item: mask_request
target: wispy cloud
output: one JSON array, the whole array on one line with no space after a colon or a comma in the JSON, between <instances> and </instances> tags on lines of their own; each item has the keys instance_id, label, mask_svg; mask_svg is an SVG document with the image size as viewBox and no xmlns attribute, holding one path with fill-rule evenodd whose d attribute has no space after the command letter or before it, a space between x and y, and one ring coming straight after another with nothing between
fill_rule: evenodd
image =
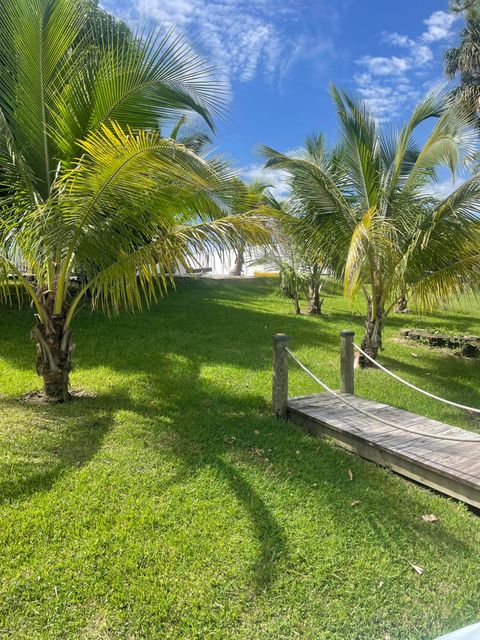
<instances>
[{"instance_id":1,"label":"wispy cloud","mask_svg":"<svg viewBox=\"0 0 480 640\"><path fill-rule=\"evenodd\" d=\"M241 179L247 182L260 181L270 185L270 191L275 198L280 199L286 198L289 192L289 187L286 174L281 171L264 169L262 163L251 163L246 166L239 169L238 173Z\"/></svg>"},{"instance_id":2,"label":"wispy cloud","mask_svg":"<svg viewBox=\"0 0 480 640\"><path fill-rule=\"evenodd\" d=\"M442 11L435 11L424 22L426 29L418 38L412 38L406 35L397 33L383 33L382 42L402 50L402 55L380 56L364 55L356 61L363 70L354 77L357 89L367 102L380 121L384 121L398 118L406 108L419 98L423 88L418 80L426 70L431 68L439 52L431 47L447 41L454 35L455 24L459 16Z\"/></svg>"},{"instance_id":3,"label":"wispy cloud","mask_svg":"<svg viewBox=\"0 0 480 640\"><path fill-rule=\"evenodd\" d=\"M276 79L280 80L300 61L312 58L313 52L325 54L334 51L333 43L326 34L326 30L331 29L338 18L338 12L330 6L331 0L308 0L300 4L295 0L189 0L131 0L123 11L116 0L103 0L102 4L108 9L131 21L149 21L172 27L187 34L224 74L225 79L231 81L248 82L261 73L270 81ZM305 24L304 15L310 15L311 23Z\"/></svg>"}]
</instances>

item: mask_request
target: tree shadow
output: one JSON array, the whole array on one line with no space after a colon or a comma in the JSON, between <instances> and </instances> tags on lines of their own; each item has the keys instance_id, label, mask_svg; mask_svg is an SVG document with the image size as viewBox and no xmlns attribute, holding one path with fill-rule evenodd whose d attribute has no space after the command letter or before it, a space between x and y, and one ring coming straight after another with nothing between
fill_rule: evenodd
<instances>
[{"instance_id":1,"label":"tree shadow","mask_svg":"<svg viewBox=\"0 0 480 640\"><path fill-rule=\"evenodd\" d=\"M247 477L247 472L257 471L261 478L268 472L280 486L292 483L311 496L314 505L317 491L329 501L321 504L347 539L361 546L367 526L390 554L396 555L399 538L404 542L419 535L447 556L452 555L454 546L471 551L474 542L466 539L458 529L426 526L419 518L428 500L428 492L409 491L407 496L399 495L402 481L391 474L350 455L325 441L308 437L292 424L273 421L265 395L247 386L237 388L205 376L205 369L212 365L225 364L224 377L228 376L228 367L245 369L246 373L262 371L269 380L271 369L271 337L277 330L291 334L297 348L321 342L330 351L338 353L338 336L327 319L285 316L266 311L225 305L219 298L223 287L199 285L203 304L193 307L189 296L173 295L166 305L158 305L144 314L110 320L95 313L95 333L84 311L76 335L81 346L78 359L81 368L94 369L100 365L128 376L123 384L70 407L52 407L45 409L53 422L64 420L65 426L58 435L53 425L37 449L47 453L39 468L34 459L25 467L12 467L12 476L22 477L18 484L4 485L10 499L25 499L38 490L49 490L62 474L87 464L101 448L106 436L114 425L117 411L130 411L142 418L132 437L151 450L159 449L158 466L162 465L160 450L175 458L178 470L174 476L164 480L160 491L165 491L208 466L216 471L249 519L259 546L258 554L251 566L253 584L258 592L266 589L276 580L279 564L289 557L288 541L282 516L275 515L269 502L272 498ZM238 304L250 299L251 292L243 283L233 295ZM335 312L335 319L352 322L352 314ZM29 410L32 422L38 421L43 408ZM7 357L17 364L17 355L13 347ZM358 510L349 505L358 498L363 502ZM225 284L224 294L231 297L233 289ZM355 482L349 481L347 470L353 469ZM81 412L73 429L66 427ZM125 339L134 330L136 340Z\"/></svg>"},{"instance_id":2,"label":"tree shadow","mask_svg":"<svg viewBox=\"0 0 480 640\"><path fill-rule=\"evenodd\" d=\"M82 469L92 459L102 446L105 438L113 424L113 416L109 413L101 410L89 399L82 398L81 400L74 400L68 408L49 405L35 405L29 406L14 400L2 400L4 416L11 411L13 419L21 421L22 430L18 429L3 438L2 447L7 460L0 482L0 503L27 499L37 492L49 491L58 479L69 471Z\"/></svg>"},{"instance_id":3,"label":"tree shadow","mask_svg":"<svg viewBox=\"0 0 480 640\"><path fill-rule=\"evenodd\" d=\"M269 414L271 409L263 397L254 393L238 395L225 393L224 389L197 377L202 360L192 359L189 364L190 375L176 380L183 392L170 403L168 413L173 419L169 428L176 437L162 441L162 451L166 448L176 459L177 474L164 485L163 491L175 484L182 485L187 477L197 473L205 466L213 468L218 476L225 480L229 489L248 516L259 545L259 553L252 565L253 582L258 593L270 586L277 576L279 562L283 566L289 555L288 538L284 531L283 520L273 515L267 496L262 495L245 476L241 469L258 470L259 475L269 474L281 485L286 482L295 484L312 493L319 491L328 496L328 512L339 530L345 527L345 539L352 536L352 521L359 525L358 538L360 544L366 527L377 536L386 551L394 557L398 556L399 537L405 542L420 535L440 552L450 556L458 548L473 553L474 541L467 540L458 529L426 526L421 517L433 492L412 490L399 497L399 489L406 480L348 453L325 440L306 436L300 429L291 423L274 420ZM147 423L140 436L149 448L157 446L157 409L130 398L128 409L143 416ZM190 402L195 386L209 414L195 413L195 421L183 419L183 408ZM152 388L163 395L169 392L163 381L168 375L160 378L153 376L148 380ZM347 473L349 467L360 481L351 482ZM352 510L351 503L360 498L363 506ZM274 445L279 445L283 453L268 452Z\"/></svg>"},{"instance_id":4,"label":"tree shadow","mask_svg":"<svg viewBox=\"0 0 480 640\"><path fill-rule=\"evenodd\" d=\"M429 392L449 400L475 408L480 408L480 391L474 383L478 376L474 374L480 372L480 361L465 362L450 354L446 354L444 366L439 366L438 356L422 353L421 364L414 361L406 362L381 353L379 362L391 371ZM442 420L454 424L459 423L471 426L480 426L480 420L478 415L454 408L438 401L431 401L435 403L435 411L441 411ZM472 371L471 381L465 380L465 367L471 367ZM408 393L424 398L418 391L412 390ZM400 397L396 396L391 403L396 404ZM402 383L394 382L399 388L403 387ZM380 375L389 376L385 372ZM411 410L411 406L405 408Z\"/></svg>"}]
</instances>

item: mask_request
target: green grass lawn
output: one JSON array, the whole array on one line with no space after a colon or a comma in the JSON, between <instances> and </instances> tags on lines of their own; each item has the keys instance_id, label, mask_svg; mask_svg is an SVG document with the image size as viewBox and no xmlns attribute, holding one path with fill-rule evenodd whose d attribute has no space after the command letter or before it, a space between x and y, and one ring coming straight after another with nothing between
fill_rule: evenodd
<instances>
[{"instance_id":1,"label":"green grass lawn","mask_svg":"<svg viewBox=\"0 0 480 640\"><path fill-rule=\"evenodd\" d=\"M19 396L40 386L33 369L34 346L29 337L33 311L0 309L1 442L0 465L0 637L20 639L208 639L399 640L428 640L440 633L480 619L480 519L464 506L419 487L270 417L271 337L277 330L290 334L292 350L327 383L338 387L339 330L362 327L361 315L352 314L340 296L327 296L323 318L294 317L289 302L275 296L275 281L197 281L180 283L177 291L145 313L109 319L84 309L76 326L76 364L72 386L95 394L64 406L20 404ZM480 334L479 307L465 302L465 308L425 317L393 316L388 325L382 362L408 379L446 397L480 408L480 363L397 339L400 327L411 326ZM429 401L375 371L356 372L357 393L480 432L480 424L456 410ZM291 365L290 395L318 392L313 382ZM441 521L431 525L420 518L434 512ZM412 570L410 562L426 569L421 577Z\"/></svg>"}]
</instances>

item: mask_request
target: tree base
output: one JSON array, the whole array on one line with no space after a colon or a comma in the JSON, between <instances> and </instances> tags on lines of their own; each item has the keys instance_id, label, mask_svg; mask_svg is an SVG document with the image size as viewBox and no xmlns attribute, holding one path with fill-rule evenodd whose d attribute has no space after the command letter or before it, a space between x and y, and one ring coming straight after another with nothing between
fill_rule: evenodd
<instances>
[{"instance_id":1,"label":"tree base","mask_svg":"<svg viewBox=\"0 0 480 640\"><path fill-rule=\"evenodd\" d=\"M61 403L69 401L71 399L71 395L69 391L69 372L64 370L57 372L49 372L43 374L45 401L49 403Z\"/></svg>"},{"instance_id":2,"label":"tree base","mask_svg":"<svg viewBox=\"0 0 480 640\"><path fill-rule=\"evenodd\" d=\"M323 311L322 310L324 299L322 298L323 299L311 300L309 303L308 309L307 310L307 314L311 316L319 316L323 315Z\"/></svg>"},{"instance_id":3,"label":"tree base","mask_svg":"<svg viewBox=\"0 0 480 640\"><path fill-rule=\"evenodd\" d=\"M56 400L49 400L43 391L32 391L22 395L20 398L20 402L28 404L35 404L33 405L52 403L60 403ZM69 401L75 401L84 399L95 398L96 394L95 393L80 389L74 389L69 392Z\"/></svg>"}]
</instances>

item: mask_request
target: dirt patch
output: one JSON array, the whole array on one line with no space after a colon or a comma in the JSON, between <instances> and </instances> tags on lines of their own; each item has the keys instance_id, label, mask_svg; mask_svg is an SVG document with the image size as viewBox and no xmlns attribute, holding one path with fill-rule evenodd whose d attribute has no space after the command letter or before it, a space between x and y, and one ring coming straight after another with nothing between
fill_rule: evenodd
<instances>
[{"instance_id":1,"label":"dirt patch","mask_svg":"<svg viewBox=\"0 0 480 640\"><path fill-rule=\"evenodd\" d=\"M57 404L53 401L48 400L43 392L39 391L33 391L25 394L20 397L20 402L27 404ZM92 398L97 397L95 393L86 390L80 389L75 389L70 391L71 401L73 401L88 398Z\"/></svg>"}]
</instances>

